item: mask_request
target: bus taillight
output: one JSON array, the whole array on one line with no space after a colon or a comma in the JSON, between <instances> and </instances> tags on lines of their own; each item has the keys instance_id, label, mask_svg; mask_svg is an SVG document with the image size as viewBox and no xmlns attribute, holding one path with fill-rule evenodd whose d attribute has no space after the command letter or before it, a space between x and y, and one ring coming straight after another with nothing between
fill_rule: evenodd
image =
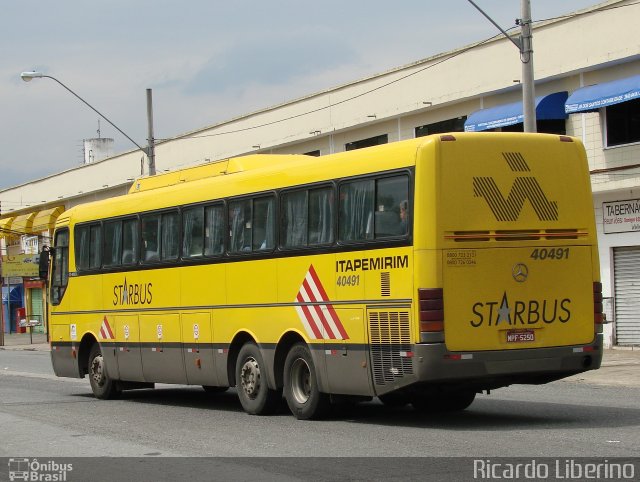
<instances>
[{"instance_id":1,"label":"bus taillight","mask_svg":"<svg viewBox=\"0 0 640 482\"><path fill-rule=\"evenodd\" d=\"M603 305L602 286L601 282L594 282L593 285L594 311L594 324L602 324L604 321Z\"/></svg>"},{"instance_id":2,"label":"bus taillight","mask_svg":"<svg viewBox=\"0 0 640 482\"><path fill-rule=\"evenodd\" d=\"M433 289L418 289L418 297L420 309L419 313L420 319L420 332L440 332L444 330L444 317L443 288L435 288Z\"/></svg>"}]
</instances>

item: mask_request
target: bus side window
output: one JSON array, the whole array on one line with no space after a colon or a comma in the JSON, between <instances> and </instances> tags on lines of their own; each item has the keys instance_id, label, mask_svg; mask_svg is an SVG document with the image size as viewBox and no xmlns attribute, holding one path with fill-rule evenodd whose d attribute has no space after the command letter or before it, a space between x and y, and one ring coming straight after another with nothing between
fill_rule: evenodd
<instances>
[{"instance_id":1,"label":"bus side window","mask_svg":"<svg viewBox=\"0 0 640 482\"><path fill-rule=\"evenodd\" d=\"M67 228L56 232L55 237L55 254L53 260L51 283L51 302L54 306L60 304L68 283L68 278L69 268L68 264L69 258L69 232Z\"/></svg>"},{"instance_id":2,"label":"bus side window","mask_svg":"<svg viewBox=\"0 0 640 482\"><path fill-rule=\"evenodd\" d=\"M333 187L323 187L309 190L308 201L309 208L308 221L309 232L308 235L308 244L313 245L328 244L334 242L334 199L335 199Z\"/></svg>"},{"instance_id":3,"label":"bus side window","mask_svg":"<svg viewBox=\"0 0 640 482\"><path fill-rule=\"evenodd\" d=\"M136 264L138 261L138 219L128 219L123 221L123 239L122 264L125 265Z\"/></svg>"},{"instance_id":4,"label":"bus side window","mask_svg":"<svg viewBox=\"0 0 640 482\"><path fill-rule=\"evenodd\" d=\"M307 190L304 191L290 192L282 194L282 245L287 248L301 247L307 245L307 215L308 211L307 196Z\"/></svg>"},{"instance_id":5,"label":"bus side window","mask_svg":"<svg viewBox=\"0 0 640 482\"><path fill-rule=\"evenodd\" d=\"M374 201L375 184L374 180L360 180L341 184L340 189L339 238L341 241L354 242L368 240L374 238L373 225Z\"/></svg>"},{"instance_id":6,"label":"bus side window","mask_svg":"<svg viewBox=\"0 0 640 482\"><path fill-rule=\"evenodd\" d=\"M178 258L179 252L179 236L180 232L179 227L179 216L177 212L170 212L162 215L161 220L161 260L174 260Z\"/></svg>"},{"instance_id":7,"label":"bus side window","mask_svg":"<svg viewBox=\"0 0 640 482\"><path fill-rule=\"evenodd\" d=\"M224 209L222 204L211 206L205 207L205 256L213 256L223 254L224 250L225 228Z\"/></svg>"},{"instance_id":8,"label":"bus side window","mask_svg":"<svg viewBox=\"0 0 640 482\"><path fill-rule=\"evenodd\" d=\"M82 271L88 269L90 265L90 243L89 239L90 233L90 228L87 224L82 226L77 226L74 231L75 257L76 271Z\"/></svg>"},{"instance_id":9,"label":"bus side window","mask_svg":"<svg viewBox=\"0 0 640 482\"><path fill-rule=\"evenodd\" d=\"M376 182L376 187L375 238L378 239L387 237L407 235L408 230L409 213L408 206L408 188L409 180L407 175L380 178Z\"/></svg>"},{"instance_id":10,"label":"bus side window","mask_svg":"<svg viewBox=\"0 0 640 482\"><path fill-rule=\"evenodd\" d=\"M183 241L182 252L184 258L198 257L203 255L204 241L204 209L201 205L197 207L183 210Z\"/></svg>"},{"instance_id":11,"label":"bus side window","mask_svg":"<svg viewBox=\"0 0 640 482\"><path fill-rule=\"evenodd\" d=\"M101 233L101 224L97 224L77 226L74 232L75 258L76 270L80 272L91 269L98 269L101 265L101 246L102 242Z\"/></svg>"},{"instance_id":12,"label":"bus side window","mask_svg":"<svg viewBox=\"0 0 640 482\"><path fill-rule=\"evenodd\" d=\"M142 260L146 262L159 261L160 228L160 215L149 215L142 218Z\"/></svg>"},{"instance_id":13,"label":"bus side window","mask_svg":"<svg viewBox=\"0 0 640 482\"><path fill-rule=\"evenodd\" d=\"M282 227L281 236L282 247L289 248L302 247L332 243L334 238L334 224L333 187L328 187L317 188L286 193L282 194L282 202L281 223Z\"/></svg>"},{"instance_id":14,"label":"bus side window","mask_svg":"<svg viewBox=\"0 0 640 482\"><path fill-rule=\"evenodd\" d=\"M243 200L239 201L234 201L229 203L229 251L233 253L238 253L251 250L252 221L251 218L251 200Z\"/></svg>"},{"instance_id":15,"label":"bus side window","mask_svg":"<svg viewBox=\"0 0 640 482\"><path fill-rule=\"evenodd\" d=\"M253 200L253 218L252 251L265 250L269 250L273 248L275 244L274 235L275 221L274 223L275 214L274 199L271 197L258 198Z\"/></svg>"},{"instance_id":16,"label":"bus side window","mask_svg":"<svg viewBox=\"0 0 640 482\"><path fill-rule=\"evenodd\" d=\"M122 221L111 221L105 223L103 265L106 267L112 267L117 266L120 264L122 249Z\"/></svg>"}]
</instances>

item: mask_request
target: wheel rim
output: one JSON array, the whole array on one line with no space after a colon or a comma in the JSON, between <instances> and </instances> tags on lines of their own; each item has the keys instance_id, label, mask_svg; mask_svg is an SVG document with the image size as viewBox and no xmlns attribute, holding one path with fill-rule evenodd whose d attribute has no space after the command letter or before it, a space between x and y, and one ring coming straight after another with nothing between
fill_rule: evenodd
<instances>
[{"instance_id":1,"label":"wheel rim","mask_svg":"<svg viewBox=\"0 0 640 482\"><path fill-rule=\"evenodd\" d=\"M91 373L90 375L92 380L97 386L102 387L105 382L105 377L104 360L101 354L97 354L93 359L91 365Z\"/></svg>"},{"instance_id":2,"label":"wheel rim","mask_svg":"<svg viewBox=\"0 0 640 482\"><path fill-rule=\"evenodd\" d=\"M259 364L257 362L254 357L248 357L245 361L241 369L240 380L241 387L247 396L252 399L255 399L259 391L260 387L261 377Z\"/></svg>"},{"instance_id":3,"label":"wheel rim","mask_svg":"<svg viewBox=\"0 0 640 482\"><path fill-rule=\"evenodd\" d=\"M309 366L305 360L299 357L292 365L291 370L291 392L293 397L297 403L302 404L306 403L309 399L311 394L311 375Z\"/></svg>"}]
</instances>

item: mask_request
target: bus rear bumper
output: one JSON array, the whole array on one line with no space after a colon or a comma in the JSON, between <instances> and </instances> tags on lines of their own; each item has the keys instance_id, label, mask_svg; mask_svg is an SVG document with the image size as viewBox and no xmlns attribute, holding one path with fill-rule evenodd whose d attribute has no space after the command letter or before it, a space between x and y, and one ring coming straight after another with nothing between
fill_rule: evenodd
<instances>
[{"instance_id":1,"label":"bus rear bumper","mask_svg":"<svg viewBox=\"0 0 640 482\"><path fill-rule=\"evenodd\" d=\"M602 335L598 334L594 342L588 345L581 345L528 349L493 351L455 352L448 351L443 343L415 345L414 352L417 384L459 384L463 382L465 386L474 387L480 390L496 388L513 384L541 384L600 367L603 353L603 342Z\"/></svg>"}]
</instances>

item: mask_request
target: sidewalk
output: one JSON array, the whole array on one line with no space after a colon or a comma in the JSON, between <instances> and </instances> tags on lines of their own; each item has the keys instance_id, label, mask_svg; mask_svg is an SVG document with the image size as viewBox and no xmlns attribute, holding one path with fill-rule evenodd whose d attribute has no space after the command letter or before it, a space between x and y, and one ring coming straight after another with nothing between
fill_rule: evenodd
<instances>
[{"instance_id":1,"label":"sidewalk","mask_svg":"<svg viewBox=\"0 0 640 482\"><path fill-rule=\"evenodd\" d=\"M30 333L12 333L10 334L4 333L4 346L0 346L0 350L18 350L41 351L49 351L50 347L47 341L47 334L41 333L33 333L30 337Z\"/></svg>"}]
</instances>

